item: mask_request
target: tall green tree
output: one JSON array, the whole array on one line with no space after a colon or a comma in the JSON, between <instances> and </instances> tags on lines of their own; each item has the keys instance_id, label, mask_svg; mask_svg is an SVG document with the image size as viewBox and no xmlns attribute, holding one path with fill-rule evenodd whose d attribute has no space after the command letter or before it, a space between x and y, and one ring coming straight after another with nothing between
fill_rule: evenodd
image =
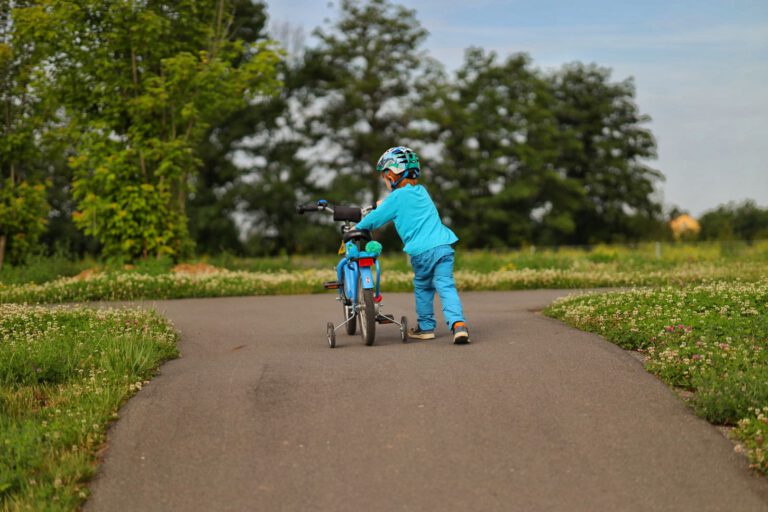
<instances>
[{"instance_id":1,"label":"tall green tree","mask_svg":"<svg viewBox=\"0 0 768 512\"><path fill-rule=\"evenodd\" d=\"M247 172L239 182L241 198L248 220L246 230L248 252L252 254L277 254L283 252L315 252L335 249L339 239L321 216L313 215L297 216L294 205L326 197L328 190L313 175L313 162L302 155L315 144L306 129L302 106L313 93L311 77L307 77L307 65L300 60L283 62L281 71L284 87L281 93L270 101L258 106L256 111L255 136L242 144L241 150L251 164L246 167Z\"/></svg>"},{"instance_id":2,"label":"tall green tree","mask_svg":"<svg viewBox=\"0 0 768 512\"><path fill-rule=\"evenodd\" d=\"M278 34L269 34L285 45L285 57L276 68L283 86L278 94L258 102L254 102L235 112L212 128L201 153L204 159L203 168L197 179L190 204L191 226L200 251L209 252L225 251L258 255L286 252L305 252L318 249L326 242L333 244L335 240L332 232L315 217L295 215L295 204L319 198L323 189L310 178L312 168L299 156L304 148L312 146L313 142L302 128L304 121L301 108L297 108L312 90L312 83L297 44L296 31L289 25L280 25ZM249 28L253 36L263 39L263 19L253 9L235 13L236 24Z\"/></svg>"},{"instance_id":3,"label":"tall green tree","mask_svg":"<svg viewBox=\"0 0 768 512\"><path fill-rule=\"evenodd\" d=\"M523 54L513 55L500 62L495 53L472 47L466 52L464 65L458 70L454 80L437 82L424 95L424 115L432 127L425 134L429 140L439 143L442 149L441 157L431 180L440 185L441 210L464 243L472 247L502 247L518 245L541 238L552 242L572 232L575 227L571 214L583 194L577 182L561 175L554 164L557 157L557 122L550 110L553 100L548 84L532 66L530 58Z\"/></svg>"},{"instance_id":4,"label":"tall green tree","mask_svg":"<svg viewBox=\"0 0 768 512\"><path fill-rule=\"evenodd\" d=\"M238 254L244 251L239 228L234 218L243 200L241 178L248 171L234 161L234 157L240 150L243 141L254 133L261 114L261 105L264 101L246 103L211 126L198 150L201 162L200 169L193 177L189 195L188 207L190 231L198 252L210 254L225 251ZM247 45L255 45L268 39L265 32L266 8L265 3L249 0L232 0L231 38L243 41ZM233 62L234 67L242 64L246 59Z\"/></svg>"},{"instance_id":5,"label":"tall green tree","mask_svg":"<svg viewBox=\"0 0 768 512\"><path fill-rule=\"evenodd\" d=\"M43 54L40 47L33 38L19 29L16 18L17 14L34 3L16 0L0 0L0 269L5 259L6 250L10 253L12 263L21 263L35 246L45 227L48 208L45 198L45 181L40 167L44 156L43 141L45 130L50 126L52 117L49 107L34 86Z\"/></svg>"},{"instance_id":6,"label":"tall green tree","mask_svg":"<svg viewBox=\"0 0 768 512\"><path fill-rule=\"evenodd\" d=\"M238 144L242 162L251 162L239 183L243 186L229 188L237 193L247 222L248 253L302 252L334 249L339 238L321 216L296 216L294 209L296 203L322 198L345 203L366 202L377 199L382 185L375 172L375 163L382 152L393 145L402 144L406 135L417 84L427 68L419 47L426 35L416 19L414 12L384 0L362 2L346 0L341 3L338 18L314 31L319 44L288 56L280 71L285 87L279 96L255 107L253 136ZM288 40L287 48L295 48L295 33L290 26L278 27Z\"/></svg>"},{"instance_id":7,"label":"tall green tree","mask_svg":"<svg viewBox=\"0 0 768 512\"><path fill-rule=\"evenodd\" d=\"M549 76L554 100L551 108L556 117L559 134L559 150L554 161L557 170L569 179L578 181L585 193L584 199L574 214L575 229L564 239L570 243L579 244L642 239L660 226L662 207L655 193L658 183L663 180L663 174L648 166L648 161L656 157L656 142L650 130L645 126L650 120L649 116L641 114L635 101L635 88L632 79L617 82L611 81L611 69L574 62Z\"/></svg>"},{"instance_id":8,"label":"tall green tree","mask_svg":"<svg viewBox=\"0 0 768 512\"><path fill-rule=\"evenodd\" d=\"M50 92L59 96L68 114L68 126L75 153L69 160L74 173L73 192L80 210L74 214L76 224L99 240L106 255L127 258L166 254L178 257L189 247L186 208L188 181L201 163L197 151L210 126L258 95L273 93L276 88L275 67L279 55L266 43L251 46L231 37L232 5L224 0L141 1L111 2L100 0L45 0L30 8L19 22L56 50L45 65L51 77Z\"/></svg>"},{"instance_id":9,"label":"tall green tree","mask_svg":"<svg viewBox=\"0 0 768 512\"><path fill-rule=\"evenodd\" d=\"M314 32L320 43L305 53L306 78L314 89L305 110L306 126L316 148L310 158L310 165L325 176L320 176L321 181L330 182L334 198L348 201L353 197L378 200L382 182L374 173L377 159L388 148L402 143L412 116L409 112L418 79L423 76L427 60L421 46L428 33L420 24L414 11L385 0L370 0L364 3L352 0L342 0L338 19Z\"/></svg>"}]
</instances>

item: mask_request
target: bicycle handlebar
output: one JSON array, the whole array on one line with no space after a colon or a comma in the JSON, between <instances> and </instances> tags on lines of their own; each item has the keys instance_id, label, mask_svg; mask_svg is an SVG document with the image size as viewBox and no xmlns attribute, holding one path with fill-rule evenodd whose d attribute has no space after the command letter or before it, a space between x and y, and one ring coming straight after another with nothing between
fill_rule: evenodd
<instances>
[{"instance_id":1,"label":"bicycle handlebar","mask_svg":"<svg viewBox=\"0 0 768 512\"><path fill-rule=\"evenodd\" d=\"M377 207L374 205L364 208L340 205L331 206L326 200L320 200L315 204L297 205L297 213L300 214L307 212L328 211L332 213L335 221L359 222L364 215L365 215Z\"/></svg>"},{"instance_id":2,"label":"bicycle handlebar","mask_svg":"<svg viewBox=\"0 0 768 512\"><path fill-rule=\"evenodd\" d=\"M298 205L297 208L297 212L298 214L302 214L306 212L314 212L319 211L320 208L316 205Z\"/></svg>"}]
</instances>

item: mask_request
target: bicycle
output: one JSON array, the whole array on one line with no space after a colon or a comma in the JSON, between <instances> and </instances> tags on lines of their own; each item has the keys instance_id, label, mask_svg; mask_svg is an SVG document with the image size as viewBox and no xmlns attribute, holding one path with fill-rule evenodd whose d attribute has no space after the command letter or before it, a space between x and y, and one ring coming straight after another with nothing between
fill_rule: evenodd
<instances>
[{"instance_id":1,"label":"bicycle","mask_svg":"<svg viewBox=\"0 0 768 512\"><path fill-rule=\"evenodd\" d=\"M380 286L381 270L379 260L381 252L381 244L372 241L370 231L355 229L353 224L358 222L375 207L360 208L351 206L331 205L326 200L320 200L313 204L297 206L297 213L324 211L333 214L333 221L341 222L342 243L339 253L343 255L336 267L337 280L323 283L324 289L338 289L337 300L342 303L344 321L336 327L331 321L327 325L327 337L330 348L336 348L336 330L344 326L348 335L355 335L359 323L361 337L366 346L371 346L375 343L376 324L395 324L399 326L401 341L407 344L407 318L403 315L398 323L393 316L381 313L381 299Z\"/></svg>"}]
</instances>

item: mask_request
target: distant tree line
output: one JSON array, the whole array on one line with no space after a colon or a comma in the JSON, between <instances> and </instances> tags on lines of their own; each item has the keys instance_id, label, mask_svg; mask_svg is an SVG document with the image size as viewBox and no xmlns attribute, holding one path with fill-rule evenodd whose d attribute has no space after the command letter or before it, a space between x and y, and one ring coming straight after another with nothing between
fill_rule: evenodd
<instances>
[{"instance_id":1,"label":"distant tree line","mask_svg":"<svg viewBox=\"0 0 768 512\"><path fill-rule=\"evenodd\" d=\"M631 80L612 81L610 69L575 62L551 72L539 71L525 53L503 58L479 48L467 49L462 67L450 75L421 48L428 34L411 10L384 0L342 1L338 18L314 31L316 43L292 54L279 65L284 87L275 99L238 113L241 139L229 138L240 162L251 162L234 171L240 175L225 183L228 202L209 203L229 212L240 209L250 230L244 244L234 228L210 232L204 244L212 251L221 248L236 252L263 254L331 249L336 240L330 226L293 214L293 204L322 197L334 201L361 204L377 200L384 189L374 170L376 159L389 147L407 143L420 153L424 169L423 180L437 202L442 215L460 237L464 247L513 247L525 244L578 244L637 240L664 235L665 227L658 185L664 176L647 164L656 156L656 143L634 101L635 89ZM385 241L398 248L393 232L385 233ZM214 217L227 219L223 210Z\"/></svg>"},{"instance_id":2,"label":"distant tree line","mask_svg":"<svg viewBox=\"0 0 768 512\"><path fill-rule=\"evenodd\" d=\"M699 219L701 230L699 234L699 239L706 240L742 240L750 242L761 239L768 239L768 208L760 208L753 200L747 200L740 203L731 202L706 212Z\"/></svg>"},{"instance_id":3,"label":"distant tree line","mask_svg":"<svg viewBox=\"0 0 768 512\"><path fill-rule=\"evenodd\" d=\"M632 80L614 81L608 68L575 62L553 71L541 71L525 53L503 58L479 48L467 49L463 66L450 75L422 49L427 33L412 11L387 0L341 1L338 17L315 30L312 47L296 43L299 32L284 24L268 34L265 4L248 0L175 0L107 2L100 0L0 0L0 266L6 253L13 264L42 247L128 260L164 255L178 258L197 253L273 254L331 249L337 242L334 227L322 219L296 216L295 204L320 198L354 204L374 202L383 192L374 168L377 158L388 147L407 143L421 153L424 182L465 247L512 247L527 244L583 244L665 237L665 223L658 187L664 176L648 164L656 155L656 142L635 102ZM742 233L741 216L728 209L717 215L718 233ZM280 50L271 37L282 39L288 51ZM384 239L396 245L392 231Z\"/></svg>"}]
</instances>

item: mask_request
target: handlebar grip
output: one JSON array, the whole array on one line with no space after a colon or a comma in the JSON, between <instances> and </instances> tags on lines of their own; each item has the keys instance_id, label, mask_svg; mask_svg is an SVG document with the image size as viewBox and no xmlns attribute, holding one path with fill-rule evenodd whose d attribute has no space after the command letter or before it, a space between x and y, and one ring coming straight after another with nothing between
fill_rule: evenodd
<instances>
[{"instance_id":1,"label":"handlebar grip","mask_svg":"<svg viewBox=\"0 0 768 512\"><path fill-rule=\"evenodd\" d=\"M315 212L319 210L319 209L317 205L298 205L297 208L297 213L302 214L305 212Z\"/></svg>"}]
</instances>

